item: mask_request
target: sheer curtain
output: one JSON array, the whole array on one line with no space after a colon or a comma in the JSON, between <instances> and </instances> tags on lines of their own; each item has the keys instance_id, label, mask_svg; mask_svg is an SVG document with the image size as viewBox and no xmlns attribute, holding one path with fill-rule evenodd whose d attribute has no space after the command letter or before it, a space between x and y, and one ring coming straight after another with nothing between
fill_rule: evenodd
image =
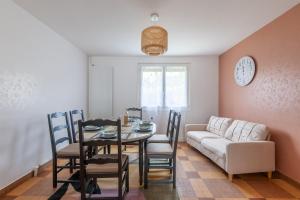
<instances>
[{"instance_id":1,"label":"sheer curtain","mask_svg":"<svg viewBox=\"0 0 300 200\"><path fill-rule=\"evenodd\" d=\"M166 66L165 71L165 107L183 108L187 107L187 70L185 66Z\"/></svg>"},{"instance_id":2,"label":"sheer curtain","mask_svg":"<svg viewBox=\"0 0 300 200\"><path fill-rule=\"evenodd\" d=\"M188 101L187 96L188 96L187 73L187 66L181 65L176 65L158 64L156 65L145 65L141 67L141 95L140 97L141 101L141 105L144 111L143 114L145 120L149 120L153 119L157 126L158 133L166 133L169 110L174 109L178 111L184 111L188 105ZM184 112L182 112L182 113L184 117Z\"/></svg>"},{"instance_id":3,"label":"sheer curtain","mask_svg":"<svg viewBox=\"0 0 300 200\"><path fill-rule=\"evenodd\" d=\"M148 66L146 67L142 67L142 72L141 77L142 81L141 82L141 105L144 107L149 107L153 108L158 107L162 107L163 105L163 68L159 66Z\"/></svg>"}]
</instances>

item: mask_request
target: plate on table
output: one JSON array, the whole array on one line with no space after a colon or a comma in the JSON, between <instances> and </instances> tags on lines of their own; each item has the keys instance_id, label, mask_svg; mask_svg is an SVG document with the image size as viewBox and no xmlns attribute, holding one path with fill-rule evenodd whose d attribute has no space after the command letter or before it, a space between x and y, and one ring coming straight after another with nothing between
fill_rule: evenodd
<instances>
[{"instance_id":1,"label":"plate on table","mask_svg":"<svg viewBox=\"0 0 300 200\"><path fill-rule=\"evenodd\" d=\"M112 139L117 137L117 133L114 131L100 131L99 133L99 137L105 139Z\"/></svg>"},{"instance_id":2,"label":"plate on table","mask_svg":"<svg viewBox=\"0 0 300 200\"><path fill-rule=\"evenodd\" d=\"M136 128L138 129L134 130L137 132L151 132L152 131L152 127L150 126L141 126L143 127L140 126Z\"/></svg>"},{"instance_id":3,"label":"plate on table","mask_svg":"<svg viewBox=\"0 0 300 200\"><path fill-rule=\"evenodd\" d=\"M137 128L138 132L148 132L152 130L152 125L154 125L150 122L149 122L144 121L140 123Z\"/></svg>"},{"instance_id":4,"label":"plate on table","mask_svg":"<svg viewBox=\"0 0 300 200\"><path fill-rule=\"evenodd\" d=\"M152 126L153 125L151 121L143 121L138 124L141 126Z\"/></svg>"},{"instance_id":5,"label":"plate on table","mask_svg":"<svg viewBox=\"0 0 300 200\"><path fill-rule=\"evenodd\" d=\"M84 129L86 131L97 131L102 129L102 127L89 125L90 126L85 126Z\"/></svg>"}]
</instances>

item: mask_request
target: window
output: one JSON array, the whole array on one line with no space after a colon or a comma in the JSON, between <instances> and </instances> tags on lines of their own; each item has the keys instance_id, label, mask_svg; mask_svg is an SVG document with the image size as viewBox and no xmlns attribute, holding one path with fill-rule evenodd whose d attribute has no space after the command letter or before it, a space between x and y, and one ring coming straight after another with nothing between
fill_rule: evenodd
<instances>
[{"instance_id":1,"label":"window","mask_svg":"<svg viewBox=\"0 0 300 200\"><path fill-rule=\"evenodd\" d=\"M141 65L141 106L144 107L187 107L188 102L187 98L188 94L187 67L186 65L170 64L160 64L156 65Z\"/></svg>"}]
</instances>

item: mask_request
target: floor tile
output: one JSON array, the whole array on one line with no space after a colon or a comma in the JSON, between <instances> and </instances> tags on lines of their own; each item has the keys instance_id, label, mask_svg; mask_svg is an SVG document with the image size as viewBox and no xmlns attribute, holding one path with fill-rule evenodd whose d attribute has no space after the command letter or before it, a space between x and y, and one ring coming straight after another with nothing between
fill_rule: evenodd
<instances>
[{"instance_id":1,"label":"floor tile","mask_svg":"<svg viewBox=\"0 0 300 200\"><path fill-rule=\"evenodd\" d=\"M261 195L266 198L292 198L293 196L283 189L277 185L272 182L268 180L247 180L247 183L252 187Z\"/></svg>"},{"instance_id":2,"label":"floor tile","mask_svg":"<svg viewBox=\"0 0 300 200\"><path fill-rule=\"evenodd\" d=\"M212 198L213 196L209 190L206 186L201 179L190 179L190 182L197 197L202 197L200 198L206 197L204 198L210 197Z\"/></svg>"},{"instance_id":3,"label":"floor tile","mask_svg":"<svg viewBox=\"0 0 300 200\"><path fill-rule=\"evenodd\" d=\"M190 171L186 172L186 177L189 178L193 178L191 179L196 178L200 178L199 174L195 171Z\"/></svg>"},{"instance_id":4,"label":"floor tile","mask_svg":"<svg viewBox=\"0 0 300 200\"><path fill-rule=\"evenodd\" d=\"M48 198L48 196L21 196L15 199L16 200L47 200Z\"/></svg>"},{"instance_id":5,"label":"floor tile","mask_svg":"<svg viewBox=\"0 0 300 200\"><path fill-rule=\"evenodd\" d=\"M193 198L197 197L193 188L189 180L190 179L177 179L177 188L176 188L178 193L181 199L182 198Z\"/></svg>"},{"instance_id":6,"label":"floor tile","mask_svg":"<svg viewBox=\"0 0 300 200\"><path fill-rule=\"evenodd\" d=\"M21 195L32 187L38 183L43 179L39 177L37 178L38 177L34 177L25 182L20 185L8 193L7 195L12 196L19 196Z\"/></svg>"},{"instance_id":7,"label":"floor tile","mask_svg":"<svg viewBox=\"0 0 300 200\"><path fill-rule=\"evenodd\" d=\"M178 159L181 160L188 160L188 157L186 156L178 156Z\"/></svg>"},{"instance_id":8,"label":"floor tile","mask_svg":"<svg viewBox=\"0 0 300 200\"><path fill-rule=\"evenodd\" d=\"M242 198L246 197L234 186L234 184L227 180L215 179L202 179L209 190L213 195L213 197L218 198Z\"/></svg>"},{"instance_id":9,"label":"floor tile","mask_svg":"<svg viewBox=\"0 0 300 200\"><path fill-rule=\"evenodd\" d=\"M13 200L17 198L17 196L9 196L5 195L5 196L0 197L1 200Z\"/></svg>"},{"instance_id":10,"label":"floor tile","mask_svg":"<svg viewBox=\"0 0 300 200\"><path fill-rule=\"evenodd\" d=\"M293 196L297 198L300 198L300 188L297 188L293 186L285 181L280 179L272 179L273 184L274 183L286 191Z\"/></svg>"},{"instance_id":11,"label":"floor tile","mask_svg":"<svg viewBox=\"0 0 300 200\"><path fill-rule=\"evenodd\" d=\"M261 195L252 187L245 181L241 179L234 179L233 182L234 185L247 197L253 200L260 200L261 197L262 199L262 195Z\"/></svg>"},{"instance_id":12,"label":"floor tile","mask_svg":"<svg viewBox=\"0 0 300 200\"><path fill-rule=\"evenodd\" d=\"M205 172L199 171L198 173L202 179L227 179L227 175L224 173L220 171L203 171Z\"/></svg>"},{"instance_id":13,"label":"floor tile","mask_svg":"<svg viewBox=\"0 0 300 200\"><path fill-rule=\"evenodd\" d=\"M196 171L193 165L190 161L181 161L181 164L183 168L186 172Z\"/></svg>"}]
</instances>

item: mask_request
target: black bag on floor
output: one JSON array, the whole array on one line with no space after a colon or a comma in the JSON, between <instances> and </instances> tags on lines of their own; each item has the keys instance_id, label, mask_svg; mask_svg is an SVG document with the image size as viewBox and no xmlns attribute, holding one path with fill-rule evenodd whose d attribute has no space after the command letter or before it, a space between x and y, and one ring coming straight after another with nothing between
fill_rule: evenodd
<instances>
[{"instance_id":1,"label":"black bag on floor","mask_svg":"<svg viewBox=\"0 0 300 200\"><path fill-rule=\"evenodd\" d=\"M80 192L81 189L79 179L80 181L80 172L78 171L72 175L68 180L77 181L79 182L65 183L51 195L48 199L49 200L60 200L64 195L68 189L69 185L70 184L71 184L75 191ZM87 187L87 193L97 194L101 194L101 190L97 183L93 182L94 181L89 181L89 183Z\"/></svg>"}]
</instances>

